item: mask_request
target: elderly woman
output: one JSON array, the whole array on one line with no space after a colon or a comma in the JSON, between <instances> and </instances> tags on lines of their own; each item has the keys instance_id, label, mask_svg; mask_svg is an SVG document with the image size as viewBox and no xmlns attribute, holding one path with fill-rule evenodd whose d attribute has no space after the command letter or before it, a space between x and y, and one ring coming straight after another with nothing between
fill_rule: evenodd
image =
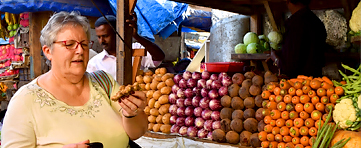
<instances>
[{"instance_id":1,"label":"elderly woman","mask_svg":"<svg viewBox=\"0 0 361 148\"><path fill-rule=\"evenodd\" d=\"M143 110L145 106L145 94L142 92L137 92L121 101L122 103L111 101L105 91L95 79L85 72L86 70L89 57L89 48L91 48L90 33L90 27L87 19L74 12L60 12L53 15L41 32L40 42L42 43L42 49L45 55L51 62L52 67L50 71L40 76L28 84L20 88L10 101L2 129L2 148L41 147L61 147L66 148L71 147L82 148L88 147L87 143L92 142L101 142L105 148L116 147L116 148L127 147L129 139L136 139L143 135L147 129L147 118ZM119 86L108 74L113 86L111 96L115 94Z\"/></svg>"}]
</instances>

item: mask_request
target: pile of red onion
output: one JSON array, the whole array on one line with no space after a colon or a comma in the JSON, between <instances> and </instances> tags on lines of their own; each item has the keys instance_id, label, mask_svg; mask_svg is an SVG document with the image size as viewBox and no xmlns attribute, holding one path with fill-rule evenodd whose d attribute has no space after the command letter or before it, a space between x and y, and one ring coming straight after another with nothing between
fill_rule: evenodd
<instances>
[{"instance_id":1,"label":"pile of red onion","mask_svg":"<svg viewBox=\"0 0 361 148\"><path fill-rule=\"evenodd\" d=\"M225 73L213 74L208 73L210 72L192 72L187 71L182 74L178 74L173 77L175 84L172 88L172 92L169 96L169 101L171 105L169 109L170 114L172 115L170 119L170 124L172 124L171 131L173 133L179 133L180 135L192 137L205 138L212 140L212 132L213 130L221 128L220 119L220 112L219 112L222 108L220 98L225 95L228 95L228 86L232 84L232 78Z\"/></svg>"}]
</instances>

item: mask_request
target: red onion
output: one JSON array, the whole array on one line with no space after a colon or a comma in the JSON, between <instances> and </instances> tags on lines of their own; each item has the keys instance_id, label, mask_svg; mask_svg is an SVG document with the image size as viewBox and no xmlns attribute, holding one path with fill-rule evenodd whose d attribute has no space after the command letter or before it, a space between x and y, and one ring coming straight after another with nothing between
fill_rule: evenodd
<instances>
[{"instance_id":1,"label":"red onion","mask_svg":"<svg viewBox=\"0 0 361 148\"><path fill-rule=\"evenodd\" d=\"M177 84L176 85L175 83L172 87L172 91L175 95L177 92L180 88Z\"/></svg>"},{"instance_id":2,"label":"red onion","mask_svg":"<svg viewBox=\"0 0 361 148\"><path fill-rule=\"evenodd\" d=\"M183 79L181 79L178 84L180 88L187 88L187 80Z\"/></svg>"},{"instance_id":3,"label":"red onion","mask_svg":"<svg viewBox=\"0 0 361 148\"><path fill-rule=\"evenodd\" d=\"M187 135L190 137L196 137L197 136L197 132L198 132L197 128L193 126L189 127L188 126Z\"/></svg>"},{"instance_id":4,"label":"red onion","mask_svg":"<svg viewBox=\"0 0 361 148\"><path fill-rule=\"evenodd\" d=\"M201 117L201 116L203 109L200 107L196 107L193 111L195 116L197 117Z\"/></svg>"},{"instance_id":5,"label":"red onion","mask_svg":"<svg viewBox=\"0 0 361 148\"><path fill-rule=\"evenodd\" d=\"M227 87L232 84L232 78L229 76L224 76L222 80L221 79L222 85Z\"/></svg>"},{"instance_id":6,"label":"red onion","mask_svg":"<svg viewBox=\"0 0 361 148\"><path fill-rule=\"evenodd\" d=\"M222 128L221 127L221 122L219 121L214 121L212 124L212 128L213 130L218 129Z\"/></svg>"},{"instance_id":7,"label":"red onion","mask_svg":"<svg viewBox=\"0 0 361 148\"><path fill-rule=\"evenodd\" d=\"M221 72L220 74L219 72L218 79L219 80L221 81L223 78L223 77L228 76L227 73L223 72Z\"/></svg>"},{"instance_id":8,"label":"red onion","mask_svg":"<svg viewBox=\"0 0 361 148\"><path fill-rule=\"evenodd\" d=\"M193 95L196 96L201 96L201 89L196 87L195 87L191 90L193 91Z\"/></svg>"},{"instance_id":9,"label":"red onion","mask_svg":"<svg viewBox=\"0 0 361 148\"><path fill-rule=\"evenodd\" d=\"M192 77L192 73L188 71L186 71L183 73L183 77L186 81L187 80Z\"/></svg>"},{"instance_id":10,"label":"red onion","mask_svg":"<svg viewBox=\"0 0 361 148\"><path fill-rule=\"evenodd\" d=\"M184 126L185 124L185 117L178 117L176 120L176 125L180 126Z\"/></svg>"},{"instance_id":11,"label":"red onion","mask_svg":"<svg viewBox=\"0 0 361 148\"><path fill-rule=\"evenodd\" d=\"M212 119L211 118L212 111L208 109L204 109L202 112L202 118L206 120Z\"/></svg>"},{"instance_id":12,"label":"red onion","mask_svg":"<svg viewBox=\"0 0 361 148\"><path fill-rule=\"evenodd\" d=\"M192 117L187 117L185 120L185 126L189 126L188 127L190 126L194 126L195 119Z\"/></svg>"},{"instance_id":13,"label":"red onion","mask_svg":"<svg viewBox=\"0 0 361 148\"><path fill-rule=\"evenodd\" d=\"M186 88L188 89L185 89L184 93L185 97L190 98L194 97L193 96L193 92L191 88Z\"/></svg>"},{"instance_id":14,"label":"red onion","mask_svg":"<svg viewBox=\"0 0 361 148\"><path fill-rule=\"evenodd\" d=\"M211 115L211 119L215 121L216 121L220 120L220 112L218 111L213 111Z\"/></svg>"},{"instance_id":15,"label":"red onion","mask_svg":"<svg viewBox=\"0 0 361 148\"><path fill-rule=\"evenodd\" d=\"M205 88L202 88L201 91L201 96L203 97L207 97L208 95L209 90Z\"/></svg>"},{"instance_id":16,"label":"red onion","mask_svg":"<svg viewBox=\"0 0 361 148\"><path fill-rule=\"evenodd\" d=\"M208 131L204 129L200 129L200 131L199 129L197 134L198 138L201 138L202 139L207 137Z\"/></svg>"},{"instance_id":17,"label":"red onion","mask_svg":"<svg viewBox=\"0 0 361 148\"><path fill-rule=\"evenodd\" d=\"M211 131L212 129L212 125L213 121L211 120L206 120L204 123L204 129L208 131Z\"/></svg>"},{"instance_id":18,"label":"red onion","mask_svg":"<svg viewBox=\"0 0 361 148\"><path fill-rule=\"evenodd\" d=\"M185 99L180 98L176 100L176 105L179 107L185 107L184 103Z\"/></svg>"},{"instance_id":19,"label":"red onion","mask_svg":"<svg viewBox=\"0 0 361 148\"><path fill-rule=\"evenodd\" d=\"M193 116L194 112L194 107L192 106L188 106L185 110L185 116Z\"/></svg>"},{"instance_id":20,"label":"red onion","mask_svg":"<svg viewBox=\"0 0 361 148\"><path fill-rule=\"evenodd\" d=\"M214 80L211 84L211 88L214 89L218 89L222 87L222 85L221 81L217 80Z\"/></svg>"},{"instance_id":21,"label":"red onion","mask_svg":"<svg viewBox=\"0 0 361 148\"><path fill-rule=\"evenodd\" d=\"M205 88L206 86L206 80L205 79L201 79L197 81L197 87L200 88Z\"/></svg>"},{"instance_id":22,"label":"red onion","mask_svg":"<svg viewBox=\"0 0 361 148\"><path fill-rule=\"evenodd\" d=\"M206 87L205 88L209 89L213 88L212 87L213 80L210 79L206 81Z\"/></svg>"},{"instance_id":23,"label":"red onion","mask_svg":"<svg viewBox=\"0 0 361 148\"><path fill-rule=\"evenodd\" d=\"M170 130L172 134L173 133L178 133L180 129L180 127L176 125L173 125Z\"/></svg>"},{"instance_id":24,"label":"red onion","mask_svg":"<svg viewBox=\"0 0 361 148\"><path fill-rule=\"evenodd\" d=\"M172 115L177 115L177 112L178 106L174 104L170 106L169 109L169 113Z\"/></svg>"},{"instance_id":25,"label":"red onion","mask_svg":"<svg viewBox=\"0 0 361 148\"><path fill-rule=\"evenodd\" d=\"M210 131L207 135L207 139L209 140L213 140L212 133L214 131Z\"/></svg>"},{"instance_id":26,"label":"red onion","mask_svg":"<svg viewBox=\"0 0 361 148\"><path fill-rule=\"evenodd\" d=\"M170 124L176 124L176 121L178 117L174 115L170 117Z\"/></svg>"},{"instance_id":27,"label":"red onion","mask_svg":"<svg viewBox=\"0 0 361 148\"><path fill-rule=\"evenodd\" d=\"M209 103L209 106L211 110L217 111L221 109L222 109L221 101L216 99L212 99Z\"/></svg>"},{"instance_id":28,"label":"red onion","mask_svg":"<svg viewBox=\"0 0 361 148\"><path fill-rule=\"evenodd\" d=\"M209 91L208 94L209 98L213 99L217 99L219 96L218 91L215 89L213 89Z\"/></svg>"},{"instance_id":29,"label":"red onion","mask_svg":"<svg viewBox=\"0 0 361 148\"><path fill-rule=\"evenodd\" d=\"M175 93L171 93L168 98L170 104L176 104L176 100L178 99L177 95Z\"/></svg>"},{"instance_id":30,"label":"red onion","mask_svg":"<svg viewBox=\"0 0 361 148\"><path fill-rule=\"evenodd\" d=\"M199 103L202 98L200 96L197 96L193 97L192 101L192 105L195 107L198 107L199 105Z\"/></svg>"},{"instance_id":31,"label":"red onion","mask_svg":"<svg viewBox=\"0 0 361 148\"><path fill-rule=\"evenodd\" d=\"M226 86L223 86L219 89L218 90L219 97L220 95L221 97L227 95L228 95L228 87Z\"/></svg>"},{"instance_id":32,"label":"red onion","mask_svg":"<svg viewBox=\"0 0 361 148\"><path fill-rule=\"evenodd\" d=\"M199 117L195 119L195 126L200 129L204 127L204 122L205 122L203 118Z\"/></svg>"},{"instance_id":33,"label":"red onion","mask_svg":"<svg viewBox=\"0 0 361 148\"><path fill-rule=\"evenodd\" d=\"M197 83L197 81L198 80L194 79L191 78L187 80L187 87L190 88L196 87Z\"/></svg>"},{"instance_id":34,"label":"red onion","mask_svg":"<svg viewBox=\"0 0 361 148\"><path fill-rule=\"evenodd\" d=\"M174 76L173 79L175 84L178 84L181 79L183 78L181 74L178 74Z\"/></svg>"},{"instance_id":35,"label":"red onion","mask_svg":"<svg viewBox=\"0 0 361 148\"><path fill-rule=\"evenodd\" d=\"M201 73L199 72L193 72L192 75L192 79L198 80L202 78L201 75Z\"/></svg>"},{"instance_id":36,"label":"red onion","mask_svg":"<svg viewBox=\"0 0 361 148\"><path fill-rule=\"evenodd\" d=\"M216 74L211 74L210 79L214 81L217 80L218 80L218 75Z\"/></svg>"},{"instance_id":37,"label":"red onion","mask_svg":"<svg viewBox=\"0 0 361 148\"><path fill-rule=\"evenodd\" d=\"M180 98L184 98L185 97L184 90L182 89L178 89L177 93L177 97Z\"/></svg>"},{"instance_id":38,"label":"red onion","mask_svg":"<svg viewBox=\"0 0 361 148\"><path fill-rule=\"evenodd\" d=\"M187 106L192 106L192 98L186 98L184 102L184 105Z\"/></svg>"},{"instance_id":39,"label":"red onion","mask_svg":"<svg viewBox=\"0 0 361 148\"><path fill-rule=\"evenodd\" d=\"M205 71L204 72L203 71L201 75L202 79L208 80L209 79L211 74L209 72Z\"/></svg>"},{"instance_id":40,"label":"red onion","mask_svg":"<svg viewBox=\"0 0 361 148\"><path fill-rule=\"evenodd\" d=\"M183 136L186 136L187 135L188 127L184 126L182 126L179 130L179 134Z\"/></svg>"},{"instance_id":41,"label":"red onion","mask_svg":"<svg viewBox=\"0 0 361 148\"><path fill-rule=\"evenodd\" d=\"M201 107L205 109L209 107L209 105L210 99L207 97L205 97L201 99L199 105Z\"/></svg>"},{"instance_id":42,"label":"red onion","mask_svg":"<svg viewBox=\"0 0 361 148\"><path fill-rule=\"evenodd\" d=\"M185 107L179 107L177 110L177 115L180 117L185 116Z\"/></svg>"}]
</instances>

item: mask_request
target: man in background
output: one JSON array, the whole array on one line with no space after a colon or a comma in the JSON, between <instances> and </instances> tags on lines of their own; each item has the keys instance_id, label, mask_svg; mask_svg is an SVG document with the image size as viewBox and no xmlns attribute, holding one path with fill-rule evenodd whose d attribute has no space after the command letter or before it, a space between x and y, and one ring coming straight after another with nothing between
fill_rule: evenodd
<instances>
[{"instance_id":1,"label":"man in background","mask_svg":"<svg viewBox=\"0 0 361 148\"><path fill-rule=\"evenodd\" d=\"M114 79L116 79L116 49L117 51L116 44L116 34L108 23L104 17L100 17L95 23L95 28L96 34L98 38L98 41L101 45L104 50L89 60L87 70L87 72L91 72L99 70L103 70L113 76ZM151 56L152 63L156 67L160 65L165 56L164 52L157 45L150 41L142 37L137 34L137 29L136 18L133 14L133 20L126 20L133 29L133 38L143 46L144 46L148 53L146 54ZM114 28L116 28L116 17L111 15L105 15L107 19ZM148 58L143 58L146 59Z\"/></svg>"}]
</instances>

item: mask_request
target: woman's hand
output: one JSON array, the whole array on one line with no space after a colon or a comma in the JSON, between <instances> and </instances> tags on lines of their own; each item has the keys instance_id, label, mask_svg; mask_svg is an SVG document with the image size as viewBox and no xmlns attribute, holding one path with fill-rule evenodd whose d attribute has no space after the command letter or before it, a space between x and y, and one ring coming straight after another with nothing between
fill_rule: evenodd
<instances>
[{"instance_id":1,"label":"woman's hand","mask_svg":"<svg viewBox=\"0 0 361 148\"><path fill-rule=\"evenodd\" d=\"M132 18L131 20L127 19L126 22L129 23L129 26L132 27L133 31L133 36L137 36L138 35L137 30L137 17L135 12L134 12L131 14Z\"/></svg>"},{"instance_id":2,"label":"woman's hand","mask_svg":"<svg viewBox=\"0 0 361 148\"><path fill-rule=\"evenodd\" d=\"M66 145L65 145L61 148L89 148L89 146L85 143L89 143L91 141L88 140L86 140L78 143Z\"/></svg>"},{"instance_id":3,"label":"woman's hand","mask_svg":"<svg viewBox=\"0 0 361 148\"><path fill-rule=\"evenodd\" d=\"M138 115L138 111L139 112L143 111L146 105L146 96L144 92L140 91L135 91L135 93L124 99L119 103L122 108L121 111L123 115L123 116L128 117L133 117Z\"/></svg>"}]
</instances>

